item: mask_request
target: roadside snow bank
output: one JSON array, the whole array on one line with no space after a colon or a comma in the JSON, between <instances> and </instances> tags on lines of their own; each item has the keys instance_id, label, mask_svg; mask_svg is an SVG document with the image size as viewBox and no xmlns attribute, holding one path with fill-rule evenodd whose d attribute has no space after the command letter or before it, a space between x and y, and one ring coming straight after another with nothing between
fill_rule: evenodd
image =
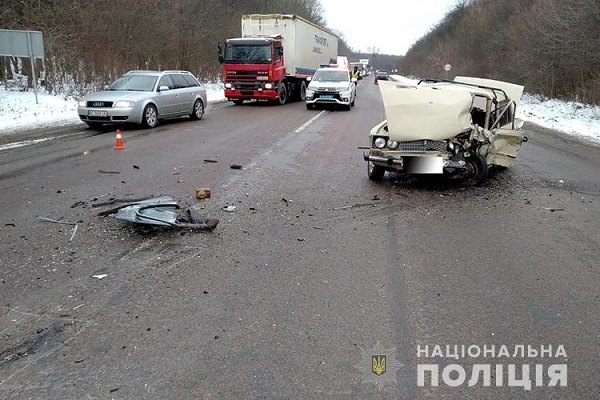
<instances>
[{"instance_id":1,"label":"roadside snow bank","mask_svg":"<svg viewBox=\"0 0 600 400\"><path fill-rule=\"evenodd\" d=\"M582 139L586 139L595 143L600 144L600 107L581 103L564 101L552 99L545 99L538 95L524 94L517 112L517 117L526 121L532 122L544 127L563 132Z\"/></svg>"}]
</instances>

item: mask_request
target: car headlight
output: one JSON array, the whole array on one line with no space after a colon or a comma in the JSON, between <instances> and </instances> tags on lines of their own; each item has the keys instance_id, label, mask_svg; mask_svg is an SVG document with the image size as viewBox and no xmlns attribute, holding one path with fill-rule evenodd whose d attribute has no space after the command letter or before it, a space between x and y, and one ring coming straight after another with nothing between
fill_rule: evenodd
<instances>
[{"instance_id":1,"label":"car headlight","mask_svg":"<svg viewBox=\"0 0 600 400\"><path fill-rule=\"evenodd\" d=\"M375 147L379 149L383 149L386 145L387 141L386 139L382 137L379 137L375 139L374 143Z\"/></svg>"},{"instance_id":2,"label":"car headlight","mask_svg":"<svg viewBox=\"0 0 600 400\"><path fill-rule=\"evenodd\" d=\"M392 150L394 150L398 148L399 146L399 142L397 141L391 141L391 140L387 142L387 147Z\"/></svg>"},{"instance_id":3,"label":"car headlight","mask_svg":"<svg viewBox=\"0 0 600 400\"><path fill-rule=\"evenodd\" d=\"M114 105L115 108L133 108L135 104L136 103L132 101L118 100L120 101L116 101Z\"/></svg>"},{"instance_id":4,"label":"car headlight","mask_svg":"<svg viewBox=\"0 0 600 400\"><path fill-rule=\"evenodd\" d=\"M225 83L225 88L230 89L232 88L232 84L230 83Z\"/></svg>"},{"instance_id":5,"label":"car headlight","mask_svg":"<svg viewBox=\"0 0 600 400\"><path fill-rule=\"evenodd\" d=\"M306 96L312 97L314 95L314 91L310 89L306 89Z\"/></svg>"},{"instance_id":6,"label":"car headlight","mask_svg":"<svg viewBox=\"0 0 600 400\"><path fill-rule=\"evenodd\" d=\"M78 106L81 107L87 107L87 101L85 100L81 100L78 102Z\"/></svg>"},{"instance_id":7,"label":"car headlight","mask_svg":"<svg viewBox=\"0 0 600 400\"><path fill-rule=\"evenodd\" d=\"M271 83L266 83L264 87L266 88L264 89L273 89L273 84Z\"/></svg>"}]
</instances>

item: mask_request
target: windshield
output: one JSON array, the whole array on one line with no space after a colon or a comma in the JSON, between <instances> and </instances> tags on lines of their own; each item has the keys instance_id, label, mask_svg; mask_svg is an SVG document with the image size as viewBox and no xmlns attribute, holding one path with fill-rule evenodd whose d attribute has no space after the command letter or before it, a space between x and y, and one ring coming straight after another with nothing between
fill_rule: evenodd
<instances>
[{"instance_id":1,"label":"windshield","mask_svg":"<svg viewBox=\"0 0 600 400\"><path fill-rule=\"evenodd\" d=\"M271 64L271 45L227 45L224 54L224 63L236 63Z\"/></svg>"},{"instance_id":2,"label":"windshield","mask_svg":"<svg viewBox=\"0 0 600 400\"><path fill-rule=\"evenodd\" d=\"M345 82L349 81L349 77L348 72L344 71L328 70L318 70L313 77L313 81L341 82Z\"/></svg>"},{"instance_id":3,"label":"windshield","mask_svg":"<svg viewBox=\"0 0 600 400\"><path fill-rule=\"evenodd\" d=\"M156 76L142 75L127 75L119 78L113 83L107 87L106 91L142 91L146 92L153 91L157 78Z\"/></svg>"}]
</instances>

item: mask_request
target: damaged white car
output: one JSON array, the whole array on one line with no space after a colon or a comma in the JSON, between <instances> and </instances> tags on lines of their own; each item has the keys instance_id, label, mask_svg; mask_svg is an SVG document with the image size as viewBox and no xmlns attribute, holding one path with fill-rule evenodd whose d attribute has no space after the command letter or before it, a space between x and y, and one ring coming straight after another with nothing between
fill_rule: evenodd
<instances>
[{"instance_id":1,"label":"damaged white car","mask_svg":"<svg viewBox=\"0 0 600 400\"><path fill-rule=\"evenodd\" d=\"M374 181L381 181L386 171L408 174L442 174L448 177L480 183L492 169L502 169L511 167L523 142L527 141L521 130L523 122L514 118L524 87L515 84L487 79L467 77L457 77L452 81L425 80L414 83L408 80L399 82L381 81L379 86L387 119L370 130L370 151L363 156L368 163L368 177Z\"/></svg>"}]
</instances>

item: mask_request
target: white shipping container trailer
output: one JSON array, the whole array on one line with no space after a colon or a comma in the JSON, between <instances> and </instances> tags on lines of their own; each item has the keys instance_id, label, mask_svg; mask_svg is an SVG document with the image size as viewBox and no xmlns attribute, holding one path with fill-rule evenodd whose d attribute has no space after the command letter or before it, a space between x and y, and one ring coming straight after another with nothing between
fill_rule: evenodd
<instances>
[{"instance_id":1,"label":"white shipping container trailer","mask_svg":"<svg viewBox=\"0 0 600 400\"><path fill-rule=\"evenodd\" d=\"M315 24L298 16L283 14L254 14L242 16L242 37L246 38L259 37L281 37L284 51L286 75L301 78L311 77L321 64L326 64L336 60L338 53L338 38L334 35Z\"/></svg>"}]
</instances>

